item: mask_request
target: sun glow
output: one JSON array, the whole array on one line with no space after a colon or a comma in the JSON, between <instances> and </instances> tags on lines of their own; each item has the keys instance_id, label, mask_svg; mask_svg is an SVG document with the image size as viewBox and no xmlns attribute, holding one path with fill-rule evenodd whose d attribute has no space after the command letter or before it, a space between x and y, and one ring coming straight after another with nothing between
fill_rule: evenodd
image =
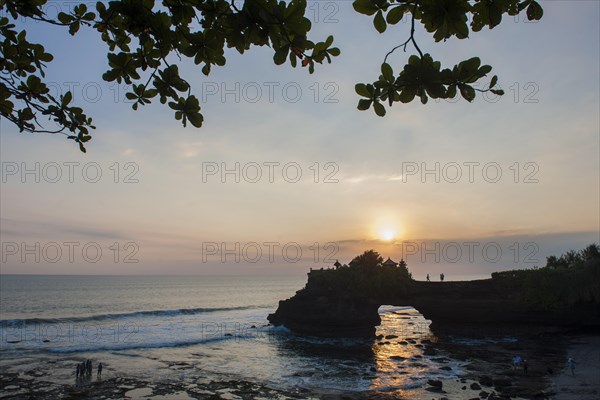
<instances>
[{"instance_id":1,"label":"sun glow","mask_svg":"<svg viewBox=\"0 0 600 400\"><path fill-rule=\"evenodd\" d=\"M371 217L371 221L369 228L369 233L370 239L378 241L382 244L386 243L391 244L403 237L406 234L404 222L402 216L396 211L379 208L374 210Z\"/></svg>"},{"instance_id":2,"label":"sun glow","mask_svg":"<svg viewBox=\"0 0 600 400\"><path fill-rule=\"evenodd\" d=\"M393 240L396 236L396 232L394 230L390 229L384 229L379 233L379 237L380 239L385 241L389 241Z\"/></svg>"}]
</instances>

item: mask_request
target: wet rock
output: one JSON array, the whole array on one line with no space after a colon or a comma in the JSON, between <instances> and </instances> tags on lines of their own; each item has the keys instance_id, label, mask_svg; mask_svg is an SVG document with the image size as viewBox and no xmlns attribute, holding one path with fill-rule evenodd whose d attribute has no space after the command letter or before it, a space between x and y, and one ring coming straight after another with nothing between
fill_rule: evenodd
<instances>
[{"instance_id":1,"label":"wet rock","mask_svg":"<svg viewBox=\"0 0 600 400\"><path fill-rule=\"evenodd\" d=\"M433 393L446 393L443 389L436 387L429 387L424 390L426 390Z\"/></svg>"},{"instance_id":2,"label":"wet rock","mask_svg":"<svg viewBox=\"0 0 600 400\"><path fill-rule=\"evenodd\" d=\"M438 354L437 350L436 350L432 348L427 347L425 348L424 349L424 354L429 356L433 356Z\"/></svg>"},{"instance_id":3,"label":"wet rock","mask_svg":"<svg viewBox=\"0 0 600 400\"><path fill-rule=\"evenodd\" d=\"M484 386L490 387L493 386L494 382L492 378L488 376L481 376L479 380L479 383Z\"/></svg>"},{"instance_id":4,"label":"wet rock","mask_svg":"<svg viewBox=\"0 0 600 400\"><path fill-rule=\"evenodd\" d=\"M512 380L509 378L498 378L493 380L493 385L497 388L504 388L512 385Z\"/></svg>"},{"instance_id":5,"label":"wet rock","mask_svg":"<svg viewBox=\"0 0 600 400\"><path fill-rule=\"evenodd\" d=\"M396 335L388 335L384 337L386 338L384 339L394 339L399 337Z\"/></svg>"},{"instance_id":6,"label":"wet rock","mask_svg":"<svg viewBox=\"0 0 600 400\"><path fill-rule=\"evenodd\" d=\"M479 397L483 399L484 399L488 398L489 394L489 393L483 390L479 393Z\"/></svg>"},{"instance_id":7,"label":"wet rock","mask_svg":"<svg viewBox=\"0 0 600 400\"><path fill-rule=\"evenodd\" d=\"M299 377L310 377L314 375L314 372L310 371L299 371L292 374L292 376Z\"/></svg>"},{"instance_id":8,"label":"wet rock","mask_svg":"<svg viewBox=\"0 0 600 400\"><path fill-rule=\"evenodd\" d=\"M431 379L427 381L429 385L434 387L439 388L441 389L443 386L443 382L439 380L431 380Z\"/></svg>"},{"instance_id":9,"label":"wet rock","mask_svg":"<svg viewBox=\"0 0 600 400\"><path fill-rule=\"evenodd\" d=\"M481 390L482 388L479 384L474 382L474 384L473 382L470 386L470 388L473 390Z\"/></svg>"}]
</instances>

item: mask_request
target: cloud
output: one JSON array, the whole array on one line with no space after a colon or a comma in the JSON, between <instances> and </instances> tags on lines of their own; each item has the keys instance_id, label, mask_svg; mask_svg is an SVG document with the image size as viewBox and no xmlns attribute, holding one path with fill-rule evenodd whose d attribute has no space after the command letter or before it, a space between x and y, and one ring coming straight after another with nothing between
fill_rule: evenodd
<instances>
[{"instance_id":1,"label":"cloud","mask_svg":"<svg viewBox=\"0 0 600 400\"><path fill-rule=\"evenodd\" d=\"M179 157L184 158L194 158L200 155L203 146L201 142L182 142L178 144L179 150L180 148Z\"/></svg>"},{"instance_id":2,"label":"cloud","mask_svg":"<svg viewBox=\"0 0 600 400\"><path fill-rule=\"evenodd\" d=\"M7 218L0 218L0 231L3 241L19 241L23 240L28 241L53 240L77 240L81 239L88 240L94 239L99 240L126 240L128 236L117 230L110 230L99 227L92 227L88 226L84 227L75 226L54 222L53 223L11 219Z\"/></svg>"},{"instance_id":3,"label":"cloud","mask_svg":"<svg viewBox=\"0 0 600 400\"><path fill-rule=\"evenodd\" d=\"M397 175L375 174L369 175L360 175L343 177L339 178L341 183L349 183L353 184L366 182L369 181L374 182L395 181L399 181L403 179L403 175Z\"/></svg>"}]
</instances>

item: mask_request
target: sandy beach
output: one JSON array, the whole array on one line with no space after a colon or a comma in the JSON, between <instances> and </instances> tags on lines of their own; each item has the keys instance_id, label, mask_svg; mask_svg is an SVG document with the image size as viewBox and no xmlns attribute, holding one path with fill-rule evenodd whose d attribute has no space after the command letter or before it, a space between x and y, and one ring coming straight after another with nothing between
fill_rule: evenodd
<instances>
[{"instance_id":1,"label":"sandy beach","mask_svg":"<svg viewBox=\"0 0 600 400\"><path fill-rule=\"evenodd\" d=\"M556 394L550 398L554 400L592 400L600 398L600 337L595 336L593 337L580 337L572 339L567 351L568 357L572 357L576 362L576 367L573 376L566 366L563 368L553 381L551 387Z\"/></svg>"}]
</instances>

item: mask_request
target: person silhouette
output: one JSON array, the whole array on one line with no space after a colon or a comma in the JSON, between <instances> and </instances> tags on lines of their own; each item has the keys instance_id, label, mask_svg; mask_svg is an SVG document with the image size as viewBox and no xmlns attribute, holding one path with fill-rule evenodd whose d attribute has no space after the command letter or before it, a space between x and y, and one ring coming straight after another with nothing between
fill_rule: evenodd
<instances>
[{"instance_id":1,"label":"person silhouette","mask_svg":"<svg viewBox=\"0 0 600 400\"><path fill-rule=\"evenodd\" d=\"M567 365L572 375L573 377L574 375L574 371L576 362L575 362L573 358L569 357L567 361Z\"/></svg>"},{"instance_id":2,"label":"person silhouette","mask_svg":"<svg viewBox=\"0 0 600 400\"><path fill-rule=\"evenodd\" d=\"M515 356L512 361L513 363L513 370L517 370L517 369L520 365L522 361L521 357L519 356Z\"/></svg>"},{"instance_id":3,"label":"person silhouette","mask_svg":"<svg viewBox=\"0 0 600 400\"><path fill-rule=\"evenodd\" d=\"M427 282L431 281L430 280L430 276L428 273L426 277Z\"/></svg>"},{"instance_id":4,"label":"person silhouette","mask_svg":"<svg viewBox=\"0 0 600 400\"><path fill-rule=\"evenodd\" d=\"M440 275L440 279L443 283L444 280L444 276L445 278L444 273L441 273Z\"/></svg>"}]
</instances>

